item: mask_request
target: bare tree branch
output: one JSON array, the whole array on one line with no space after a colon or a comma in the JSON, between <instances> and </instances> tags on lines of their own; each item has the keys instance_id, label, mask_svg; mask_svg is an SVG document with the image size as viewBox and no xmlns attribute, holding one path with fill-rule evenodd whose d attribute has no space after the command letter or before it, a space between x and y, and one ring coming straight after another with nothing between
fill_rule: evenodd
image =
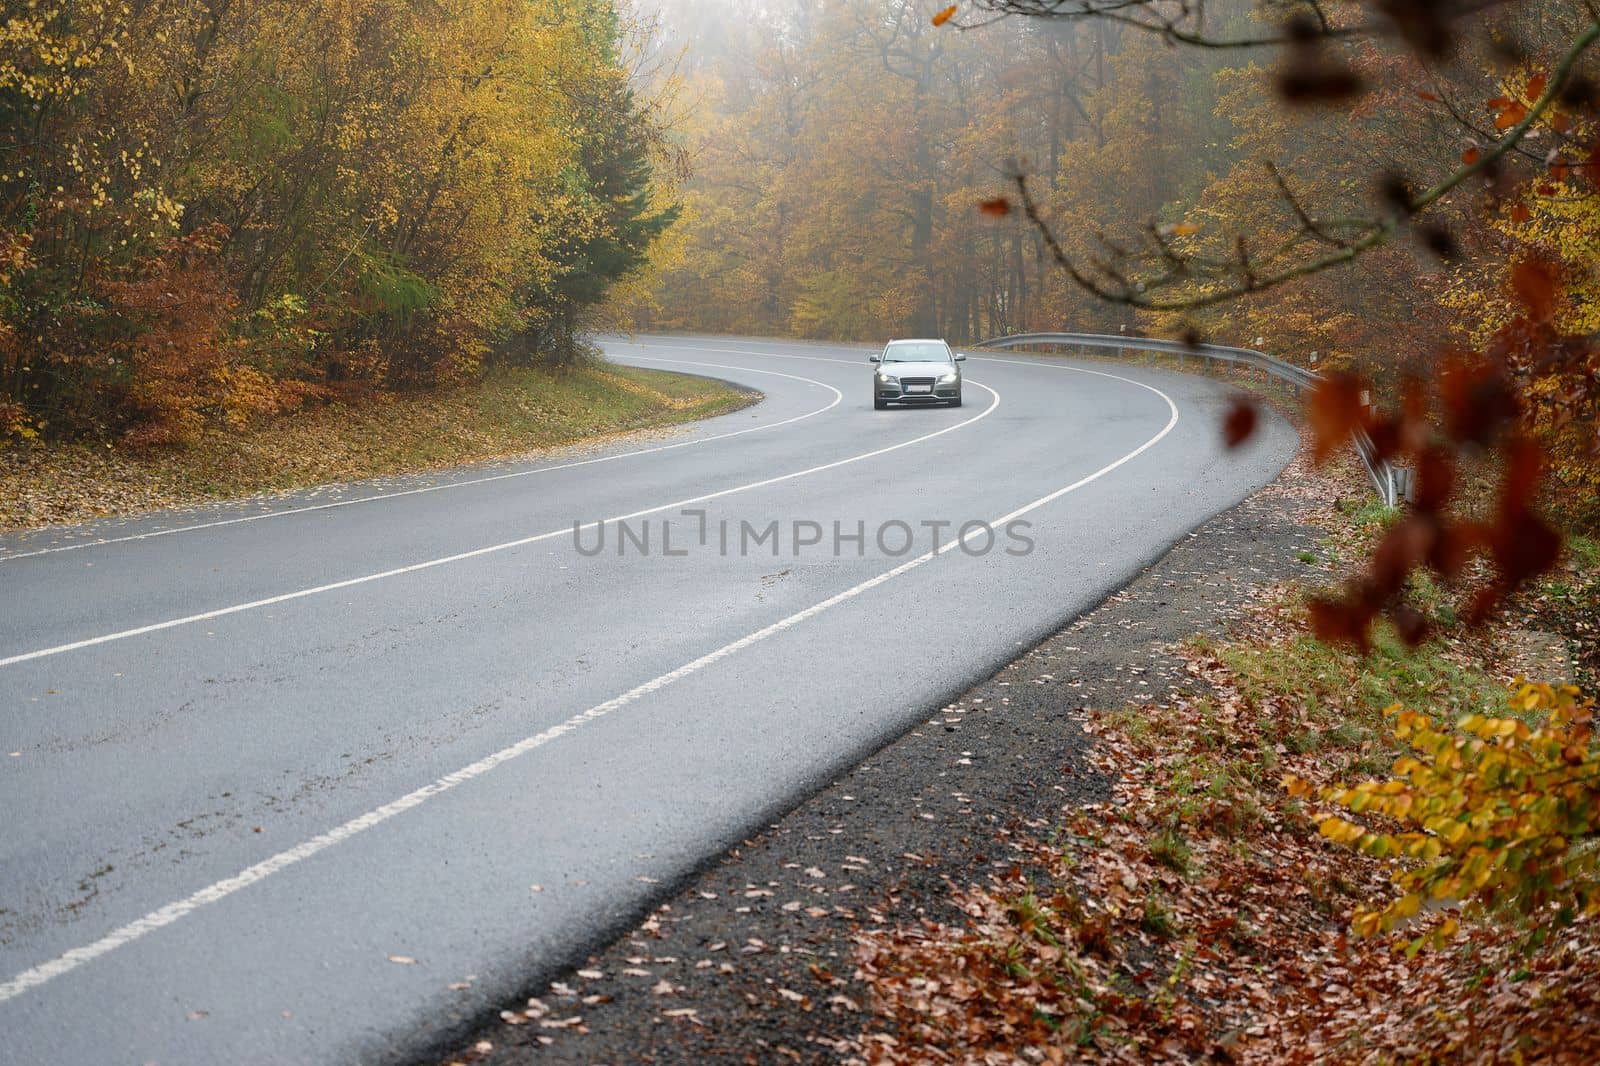
<instances>
[{"instance_id":1,"label":"bare tree branch","mask_svg":"<svg viewBox=\"0 0 1600 1066\"><path fill-rule=\"evenodd\" d=\"M1393 211L1370 219L1348 220L1337 225L1354 231L1350 237L1335 236L1332 223L1315 221L1291 192L1275 166L1270 171L1297 221L1297 236L1333 246L1330 251L1294 265L1263 272L1251 258L1240 235L1235 244L1236 257L1228 267L1214 268L1195 256L1178 256L1172 244L1156 231L1152 250L1141 261L1160 263L1166 268L1143 279L1131 276L1124 264L1138 264L1142 258L1103 239L1099 242L1111 252L1111 262L1096 263L1091 271L1081 266L1062 248L1033 195L1026 176L1016 169L1011 173L1025 217L1037 229L1052 260L1080 287L1105 301L1151 310L1191 310L1212 306L1348 263L1390 239L1401 227L1471 178L1493 172L1508 153L1521 150L1519 146L1556 101L1571 78L1578 59L1600 39L1600 20L1595 20L1570 42L1537 100L1528 108L1527 114L1470 164L1462 165L1443 180L1418 194L1402 193ZM1205 290L1164 297L1160 292L1179 283L1202 286Z\"/></svg>"},{"instance_id":2,"label":"bare tree branch","mask_svg":"<svg viewBox=\"0 0 1600 1066\"><path fill-rule=\"evenodd\" d=\"M1325 40L1360 39L1394 34L1396 25L1386 17L1341 26L1330 21L1319 0L1273 0L1268 6L1282 13L1280 30L1240 36L1210 36L1205 29L1206 0L976 0L976 6L993 17L975 22L955 21L951 24L967 30L1007 17L1018 16L1062 21L1096 19L1108 21L1157 35L1170 42L1211 49L1253 49L1305 43L1308 37ZM1504 4L1507 0L1456 0L1439 4L1431 14L1443 23L1476 16L1488 9Z\"/></svg>"}]
</instances>

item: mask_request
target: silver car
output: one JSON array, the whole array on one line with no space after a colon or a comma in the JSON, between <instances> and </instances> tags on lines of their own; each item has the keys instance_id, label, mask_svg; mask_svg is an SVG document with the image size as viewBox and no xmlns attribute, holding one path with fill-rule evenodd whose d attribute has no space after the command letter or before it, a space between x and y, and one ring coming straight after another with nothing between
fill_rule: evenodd
<instances>
[{"instance_id":1,"label":"silver car","mask_svg":"<svg viewBox=\"0 0 1600 1066\"><path fill-rule=\"evenodd\" d=\"M959 364L967 356L952 351L945 341L937 339L901 339L888 342L881 353L870 357L871 362L878 365L873 376L873 399L875 409L883 410L891 403L946 403L954 407L962 406L962 373Z\"/></svg>"}]
</instances>

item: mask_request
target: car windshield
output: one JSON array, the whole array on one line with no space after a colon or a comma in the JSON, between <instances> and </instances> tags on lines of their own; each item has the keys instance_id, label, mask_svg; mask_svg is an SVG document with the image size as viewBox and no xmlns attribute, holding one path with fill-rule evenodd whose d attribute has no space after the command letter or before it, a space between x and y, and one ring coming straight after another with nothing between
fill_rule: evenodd
<instances>
[{"instance_id":1,"label":"car windshield","mask_svg":"<svg viewBox=\"0 0 1600 1066\"><path fill-rule=\"evenodd\" d=\"M883 355L883 362L949 362L948 349L941 342L909 342L891 344L887 346Z\"/></svg>"}]
</instances>

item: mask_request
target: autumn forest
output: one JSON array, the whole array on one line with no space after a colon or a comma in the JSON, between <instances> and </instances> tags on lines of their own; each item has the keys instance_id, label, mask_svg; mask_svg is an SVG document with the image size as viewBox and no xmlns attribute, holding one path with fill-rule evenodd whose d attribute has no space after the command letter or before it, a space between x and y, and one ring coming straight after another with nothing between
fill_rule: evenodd
<instances>
[{"instance_id":1,"label":"autumn forest","mask_svg":"<svg viewBox=\"0 0 1600 1066\"><path fill-rule=\"evenodd\" d=\"M607 0L420 5L367 0L314 4L181 0L46 2L8 5L0 40L0 435L25 438L104 434L136 446L186 441L208 420L238 424L344 396L462 381L490 362L569 357L576 316L637 265L673 216L653 176L670 154L653 112L631 87L631 29Z\"/></svg>"}]
</instances>

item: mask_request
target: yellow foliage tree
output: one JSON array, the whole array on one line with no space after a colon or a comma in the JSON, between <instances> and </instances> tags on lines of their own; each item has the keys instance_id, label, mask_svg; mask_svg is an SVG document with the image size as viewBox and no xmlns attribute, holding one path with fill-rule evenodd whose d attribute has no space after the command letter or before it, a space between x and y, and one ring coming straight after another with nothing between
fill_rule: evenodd
<instances>
[{"instance_id":1,"label":"yellow foliage tree","mask_svg":"<svg viewBox=\"0 0 1600 1066\"><path fill-rule=\"evenodd\" d=\"M1321 835L1375 857L1400 860L1394 879L1401 895L1380 907L1359 909L1353 924L1363 936L1387 932L1415 918L1425 908L1460 906L1550 920L1559 926L1600 910L1600 757L1594 746L1595 703L1574 687L1522 683L1512 697L1511 706L1534 720L1465 715L1452 728L1438 726L1430 716L1398 706L1390 707L1394 736L1412 749L1394 763L1392 778L1319 790L1321 800L1365 819L1364 823L1336 815L1321 820ZM1450 939L1459 927L1451 915L1413 941L1413 948ZM1287 780L1291 793L1308 796L1313 790L1303 780Z\"/></svg>"},{"instance_id":2,"label":"yellow foliage tree","mask_svg":"<svg viewBox=\"0 0 1600 1066\"><path fill-rule=\"evenodd\" d=\"M0 273L0 397L6 427L55 432L124 431L152 440L171 436L140 427L151 419L191 428L200 412L230 407L221 394L183 391L175 406L152 399L170 379L140 377L155 361L106 359L107 346L160 317L128 301L159 296L140 280L164 275L174 239L210 232L231 311L214 322L216 336L185 330L185 338L227 363L205 378L259 398L264 382L282 382L282 401L333 389L422 385L465 377L513 340L601 295L606 283L636 267L669 206L653 195L646 146L660 138L648 109L635 103L620 53L621 20L612 0L446 0L425 6L394 0L263 1L163 0L127 5L98 0L8 6L0 24L0 240L8 268Z\"/></svg>"}]
</instances>

